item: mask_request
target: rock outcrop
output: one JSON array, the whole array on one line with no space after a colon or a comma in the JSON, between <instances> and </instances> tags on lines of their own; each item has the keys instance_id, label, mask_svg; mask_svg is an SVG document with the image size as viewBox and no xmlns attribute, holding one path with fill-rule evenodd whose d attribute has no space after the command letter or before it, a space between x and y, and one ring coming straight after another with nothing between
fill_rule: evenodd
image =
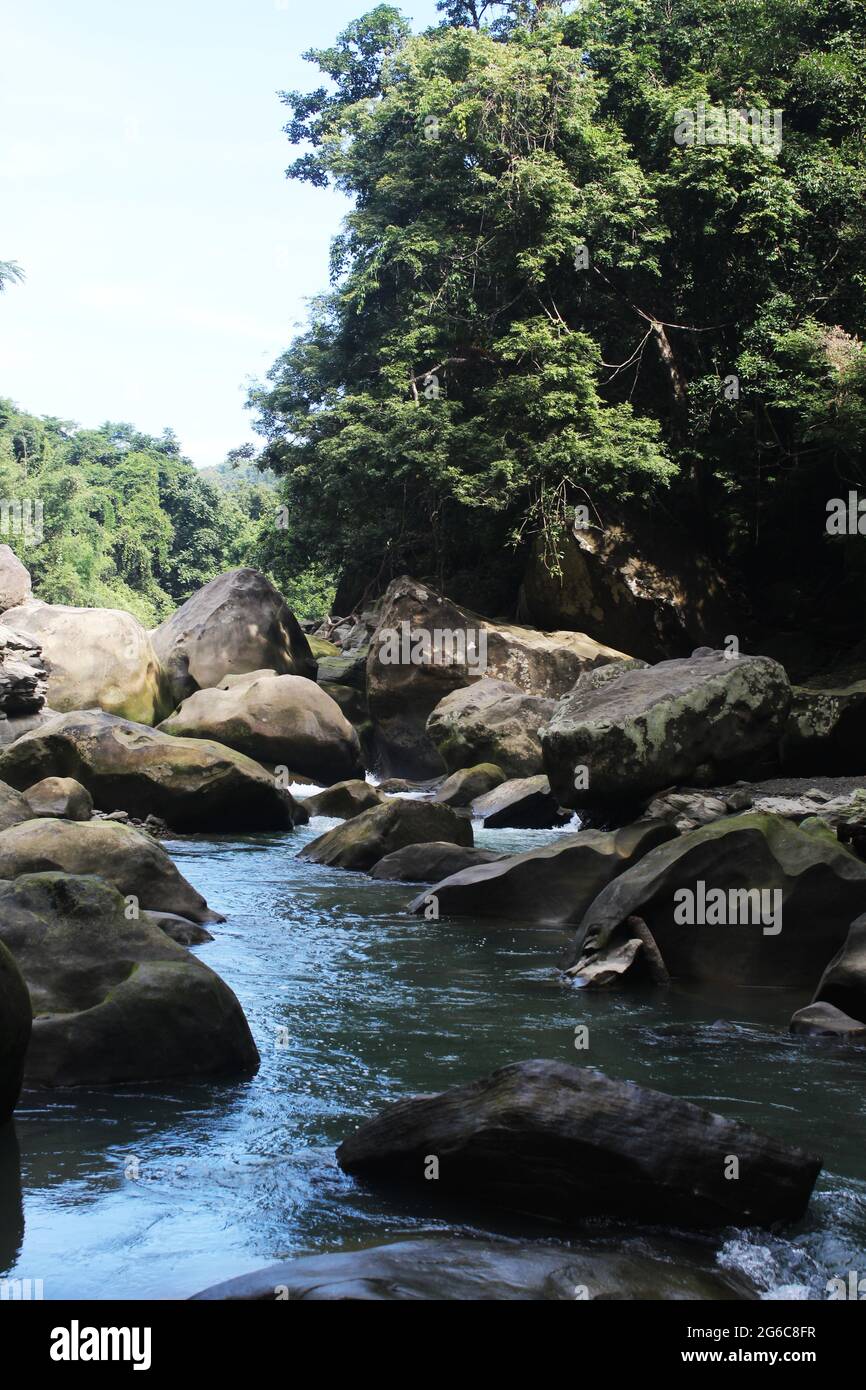
<instances>
[{"instance_id":1,"label":"rock outcrop","mask_svg":"<svg viewBox=\"0 0 866 1390\"><path fill-rule=\"evenodd\" d=\"M588 909L578 931L572 976L579 980L583 967L596 961L630 935L626 923L635 914L646 924L671 976L738 985L811 987L832 955L844 945L850 924L866 900L866 867L825 829L810 833L781 818L754 812L721 820L678 837L654 849L605 887Z\"/></svg>"},{"instance_id":2,"label":"rock outcrop","mask_svg":"<svg viewBox=\"0 0 866 1390\"><path fill-rule=\"evenodd\" d=\"M0 549L0 613L5 613L8 609L16 607L29 601L32 595L31 578L29 572L8 544L1 544Z\"/></svg>"},{"instance_id":3,"label":"rock outcrop","mask_svg":"<svg viewBox=\"0 0 866 1390\"><path fill-rule=\"evenodd\" d=\"M437 704L453 691L488 676L510 683L528 693L556 699L572 687L579 674L600 661L615 661L624 655L577 632L542 632L505 623L494 623L458 606L426 586L405 577L393 581L384 597L367 662L368 702L383 772L424 779L447 770L426 729L427 719Z\"/></svg>"},{"instance_id":4,"label":"rock outcrop","mask_svg":"<svg viewBox=\"0 0 866 1390\"><path fill-rule=\"evenodd\" d=\"M421 896L410 905L410 909L423 914L431 896L437 899L440 915L505 919L528 925L563 926L577 925L603 888L651 850L675 837L674 829L662 823L639 823L614 832L588 830L516 856L503 856L494 862L465 869L437 883L432 892Z\"/></svg>"}]
</instances>

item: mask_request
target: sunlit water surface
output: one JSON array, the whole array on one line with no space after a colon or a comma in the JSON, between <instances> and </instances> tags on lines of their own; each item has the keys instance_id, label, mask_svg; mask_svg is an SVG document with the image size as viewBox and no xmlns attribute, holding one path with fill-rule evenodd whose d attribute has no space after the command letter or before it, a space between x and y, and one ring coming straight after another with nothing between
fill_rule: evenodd
<instances>
[{"instance_id":1,"label":"sunlit water surface","mask_svg":"<svg viewBox=\"0 0 866 1390\"><path fill-rule=\"evenodd\" d=\"M228 919L196 953L228 982L241 1000L263 1058L259 1074L245 1081L26 1093L0 1153L0 1274L43 1280L45 1298L175 1298L294 1254L358 1246L428 1231L517 1231L488 1209L454 1212L403 1195L369 1191L336 1168L334 1148L366 1115L407 1094L440 1090L513 1061L540 1056L590 1066L692 1100L824 1154L825 1167L807 1220L781 1233L725 1231L715 1257L721 1266L747 1274L769 1298L824 1297L827 1279L856 1269L866 1276L866 1051L794 1039L785 1031L790 1013L807 999L788 991L744 990L715 997L679 989L642 995L564 990L554 969L565 941L557 932L466 920L431 922L405 912L416 890L298 861L297 850L332 823L320 820L290 835L175 840L166 845L183 872ZM481 846L516 852L553 839L560 832L482 831L475 836ZM575 1024L589 1024L590 1050L575 1050Z\"/></svg>"}]
</instances>

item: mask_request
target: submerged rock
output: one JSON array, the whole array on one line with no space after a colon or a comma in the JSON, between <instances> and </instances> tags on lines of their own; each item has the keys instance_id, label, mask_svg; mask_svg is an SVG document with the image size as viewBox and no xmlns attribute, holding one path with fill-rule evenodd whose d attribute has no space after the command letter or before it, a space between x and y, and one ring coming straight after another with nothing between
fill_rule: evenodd
<instances>
[{"instance_id":1,"label":"submerged rock","mask_svg":"<svg viewBox=\"0 0 866 1390\"><path fill-rule=\"evenodd\" d=\"M552 1061L535 1060L508 1065L477 1081L435 1095L411 1098L388 1106L340 1145L336 1158L345 1172L370 1180L397 1180L422 1191L461 1195L573 1226L590 1219L609 1218L697 1228L766 1225L803 1216L821 1166L820 1158L685 1101L606 1076L594 1069L573 1067ZM431 1157L438 1162L438 1182L426 1181ZM731 1157L738 1161L738 1180L730 1181Z\"/></svg>"},{"instance_id":2,"label":"submerged rock","mask_svg":"<svg viewBox=\"0 0 866 1390\"><path fill-rule=\"evenodd\" d=\"M33 1031L25 1062L25 1084L45 1087L108 1084L255 1072L260 1059L240 1004L228 986L206 966L148 921L126 919L124 900L117 890L95 878L43 872L0 883L0 939L11 951L27 983L33 1005Z\"/></svg>"},{"instance_id":3,"label":"submerged rock","mask_svg":"<svg viewBox=\"0 0 866 1390\"><path fill-rule=\"evenodd\" d=\"M35 818L0 832L0 879L13 879L23 875L55 870L77 875L96 875L113 885L125 897L135 897L138 908L173 912L201 923L223 920L208 908L206 901L180 873L164 849L150 836L130 826L104 820L81 823L48 818Z\"/></svg>"},{"instance_id":4,"label":"submerged rock","mask_svg":"<svg viewBox=\"0 0 866 1390\"><path fill-rule=\"evenodd\" d=\"M500 857L497 862L466 869L436 884L434 889L411 902L409 909L422 914L431 896L436 897L441 915L503 918L533 925L575 926L605 885L648 852L673 837L675 833L667 824L642 822L615 832L585 831L520 855Z\"/></svg>"},{"instance_id":5,"label":"submerged rock","mask_svg":"<svg viewBox=\"0 0 866 1390\"><path fill-rule=\"evenodd\" d=\"M189 697L159 727L162 732L178 737L214 740L249 757L271 765L278 765L328 784L364 773L358 736L337 705L324 690L306 677L290 675L258 675L233 679L223 688L202 689Z\"/></svg>"},{"instance_id":6,"label":"submerged rock","mask_svg":"<svg viewBox=\"0 0 866 1390\"><path fill-rule=\"evenodd\" d=\"M791 691L783 668L769 658L746 656L731 658L723 651L698 650L691 658L664 662L646 669L607 668L581 677L571 694L560 702L542 736L544 764L559 804L576 808L590 806L614 808L635 805L659 791L685 781L707 783L746 771L752 774L762 758L773 759L788 709Z\"/></svg>"},{"instance_id":7,"label":"submerged rock","mask_svg":"<svg viewBox=\"0 0 866 1390\"><path fill-rule=\"evenodd\" d=\"M304 847L299 857L337 868L367 872L384 857L410 844L426 844L432 841L446 841L465 846L473 846L473 834L470 820L447 807L427 802L404 800L391 800L380 806L372 808L334 828Z\"/></svg>"},{"instance_id":8,"label":"submerged rock","mask_svg":"<svg viewBox=\"0 0 866 1390\"><path fill-rule=\"evenodd\" d=\"M756 1295L691 1250L631 1248L601 1249L596 1245L582 1249L551 1244L432 1236L364 1249L334 1252L292 1259L211 1287L195 1296L195 1301L411 1301L557 1301L625 1299L658 1300L748 1299Z\"/></svg>"},{"instance_id":9,"label":"submerged rock","mask_svg":"<svg viewBox=\"0 0 866 1390\"><path fill-rule=\"evenodd\" d=\"M122 810L142 820L151 814L161 817L177 831L287 829L294 825L295 802L260 764L231 749L204 739L183 739L97 711L80 711L59 716L0 752L0 778L22 791L47 776L73 777L88 789L98 810L110 812Z\"/></svg>"},{"instance_id":10,"label":"submerged rock","mask_svg":"<svg viewBox=\"0 0 866 1390\"><path fill-rule=\"evenodd\" d=\"M586 912L577 935L573 975L578 975L594 956L605 953L629 932L626 920L635 913L645 921L672 976L747 986L811 986L831 955L840 948L866 895L866 867L826 831L810 834L783 819L753 812L721 820L676 838L652 850L602 890Z\"/></svg>"},{"instance_id":11,"label":"submerged rock","mask_svg":"<svg viewBox=\"0 0 866 1390\"><path fill-rule=\"evenodd\" d=\"M240 568L226 572L209 582L150 634L170 688L173 708L197 690L215 687L228 675L266 670L316 679L317 666L303 631L285 600L265 576L251 568Z\"/></svg>"},{"instance_id":12,"label":"submerged rock","mask_svg":"<svg viewBox=\"0 0 866 1390\"><path fill-rule=\"evenodd\" d=\"M379 861L370 871L370 877L380 880L423 883L434 883L470 868L500 861L504 856L493 851L459 846L448 842L432 842L424 844L411 844L389 854Z\"/></svg>"}]
</instances>

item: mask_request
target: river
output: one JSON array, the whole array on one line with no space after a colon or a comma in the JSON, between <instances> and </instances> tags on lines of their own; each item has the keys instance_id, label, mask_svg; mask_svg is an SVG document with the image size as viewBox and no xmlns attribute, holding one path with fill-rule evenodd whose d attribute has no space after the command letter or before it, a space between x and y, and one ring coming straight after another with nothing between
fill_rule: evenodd
<instances>
[{"instance_id":1,"label":"river","mask_svg":"<svg viewBox=\"0 0 866 1390\"><path fill-rule=\"evenodd\" d=\"M767 1298L823 1298L828 1278L866 1271L866 1051L790 1037L786 1020L806 999L784 990L729 990L716 998L679 987L641 995L563 990L554 969L564 938L557 932L484 921L425 921L404 911L415 890L297 860L298 848L333 823L319 820L291 834L170 840L165 845L187 877L228 919L196 953L231 985L243 1005L262 1055L261 1069L251 1080L25 1093L0 1155L0 1275L41 1281L45 1298L178 1298L285 1257L380 1242L424 1231L516 1231L492 1211L448 1213L401 1196L367 1190L337 1169L333 1149L360 1120L399 1096L442 1089L513 1061L541 1056L585 1065L681 1096L822 1153L826 1163L807 1220L783 1233L726 1231L713 1256L723 1268L747 1275ZM548 841L561 832L481 831L475 837L480 846L516 852ZM578 1023L589 1028L589 1048L574 1048Z\"/></svg>"}]
</instances>

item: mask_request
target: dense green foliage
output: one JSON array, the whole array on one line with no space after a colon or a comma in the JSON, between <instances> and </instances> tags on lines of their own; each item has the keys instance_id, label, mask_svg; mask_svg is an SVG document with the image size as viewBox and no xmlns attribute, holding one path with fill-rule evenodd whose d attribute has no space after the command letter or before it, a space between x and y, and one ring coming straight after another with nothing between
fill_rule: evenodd
<instances>
[{"instance_id":1,"label":"dense green foliage","mask_svg":"<svg viewBox=\"0 0 866 1390\"><path fill-rule=\"evenodd\" d=\"M11 514L12 533L3 535L31 571L36 595L48 602L125 608L148 625L156 624L194 591L222 570L247 562L257 543L263 517L272 523L273 495L260 481L230 494L200 476L190 461L182 457L170 431L158 439L138 433L129 425L106 425L96 430L85 430L56 419L42 419L19 412L10 401L0 399L0 497L22 504L31 526L17 527ZM41 525L37 529L35 503L41 503Z\"/></svg>"},{"instance_id":2,"label":"dense green foliage","mask_svg":"<svg viewBox=\"0 0 866 1390\"><path fill-rule=\"evenodd\" d=\"M332 48L307 54L328 80L310 94L287 93L290 140L303 147L288 174L349 193L354 207L332 249L332 289L315 303L311 321L254 395L267 466L280 475L290 522L279 561L288 572L312 564L385 578L403 569L441 581L467 566L482 574L513 540L540 530L554 567L566 506L582 498L667 495L707 542L756 570L823 535L826 498L861 481L866 412L866 355L860 350L866 306L866 9L860 0L592 0L582 5L442 0L443 25L414 38L398 10L383 4L349 27ZM686 144L674 138L683 113L702 104L744 111L782 112L782 141Z\"/></svg>"}]
</instances>

